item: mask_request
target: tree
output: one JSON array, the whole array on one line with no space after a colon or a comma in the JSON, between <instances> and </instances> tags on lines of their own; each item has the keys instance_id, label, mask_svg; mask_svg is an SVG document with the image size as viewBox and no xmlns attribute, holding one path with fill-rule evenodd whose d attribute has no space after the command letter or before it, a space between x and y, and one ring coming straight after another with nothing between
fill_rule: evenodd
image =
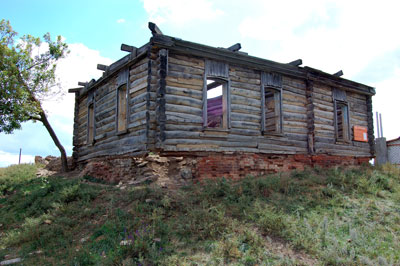
<instances>
[{"instance_id":1,"label":"tree","mask_svg":"<svg viewBox=\"0 0 400 266\"><path fill-rule=\"evenodd\" d=\"M61 40L61 36L58 36L56 41L52 41L49 33L44 35L43 40L26 34L17 40L18 34L12 28L9 21L1 20L0 23L0 131L9 134L15 130L21 128L21 123L31 120L35 121L39 121L43 123L61 154L62 170L68 171L67 159L65 150L58 139L47 118L47 116L42 106L42 101L56 90L60 92L60 87L56 82L56 78L55 73L57 61L65 56L69 52L66 44ZM47 48L43 53L43 47Z\"/></svg>"}]
</instances>

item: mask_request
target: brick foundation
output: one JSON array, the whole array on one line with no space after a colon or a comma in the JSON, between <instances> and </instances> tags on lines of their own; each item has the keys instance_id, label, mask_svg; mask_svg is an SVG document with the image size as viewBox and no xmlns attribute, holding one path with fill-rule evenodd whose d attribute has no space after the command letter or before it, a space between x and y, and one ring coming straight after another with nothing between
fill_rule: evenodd
<instances>
[{"instance_id":1,"label":"brick foundation","mask_svg":"<svg viewBox=\"0 0 400 266\"><path fill-rule=\"evenodd\" d=\"M249 175L257 176L261 175L288 171L296 169L299 170L304 170L305 167L313 167L317 166L327 168L327 167L342 166L356 166L369 163L370 157L333 156L329 155L308 155L304 154L288 155L247 154L210 154L205 156L199 157L197 159L196 169L194 169L194 177L197 179L222 177L231 178L240 178Z\"/></svg>"},{"instance_id":2,"label":"brick foundation","mask_svg":"<svg viewBox=\"0 0 400 266\"><path fill-rule=\"evenodd\" d=\"M87 175L101 179L111 183L117 183L124 180L138 183L148 180L164 180L163 183L183 184L187 181L191 180L196 181L208 178L218 178L223 177L235 179L245 177L249 175L256 176L294 170L304 170L305 167L313 167L317 166L325 168L339 166L356 166L369 163L370 157L361 157L299 154L293 155L277 155L245 153L229 153L231 154L200 152L201 153L186 152L170 153L154 154L140 157L128 156L102 157L90 160L81 164L81 176Z\"/></svg>"}]
</instances>

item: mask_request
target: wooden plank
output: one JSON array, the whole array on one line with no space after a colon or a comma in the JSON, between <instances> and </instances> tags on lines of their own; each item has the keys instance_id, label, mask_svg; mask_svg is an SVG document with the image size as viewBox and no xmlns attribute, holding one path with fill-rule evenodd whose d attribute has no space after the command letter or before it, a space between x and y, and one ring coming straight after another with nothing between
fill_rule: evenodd
<instances>
[{"instance_id":1,"label":"wooden plank","mask_svg":"<svg viewBox=\"0 0 400 266\"><path fill-rule=\"evenodd\" d=\"M235 104L231 104L231 111L234 112L242 113L247 114L251 114L260 116L261 114L261 109L256 107L243 105Z\"/></svg>"},{"instance_id":2,"label":"wooden plank","mask_svg":"<svg viewBox=\"0 0 400 266\"><path fill-rule=\"evenodd\" d=\"M235 87L231 87L231 93L232 95L236 95L248 98L250 98L254 99L259 100L261 99L261 95L260 90L258 91L256 91L245 89Z\"/></svg>"},{"instance_id":3,"label":"wooden plank","mask_svg":"<svg viewBox=\"0 0 400 266\"><path fill-rule=\"evenodd\" d=\"M183 113L176 112L166 111L166 122L171 122L194 123L203 123L203 120L201 116L199 116Z\"/></svg>"},{"instance_id":4,"label":"wooden plank","mask_svg":"<svg viewBox=\"0 0 400 266\"><path fill-rule=\"evenodd\" d=\"M259 108L261 105L261 99L257 100L258 99L253 99L237 95L233 95L232 93L231 98L231 103L234 104L239 104L252 106L257 107Z\"/></svg>"},{"instance_id":5,"label":"wooden plank","mask_svg":"<svg viewBox=\"0 0 400 266\"><path fill-rule=\"evenodd\" d=\"M202 101L198 99L196 99L189 97L177 95L167 94L165 96L166 103L178 105L193 107L201 109L202 107Z\"/></svg>"},{"instance_id":6,"label":"wooden plank","mask_svg":"<svg viewBox=\"0 0 400 266\"><path fill-rule=\"evenodd\" d=\"M241 121L250 122L261 123L261 117L260 115L246 114L239 113L235 112L233 112L232 111L231 116L232 121Z\"/></svg>"},{"instance_id":7,"label":"wooden plank","mask_svg":"<svg viewBox=\"0 0 400 266\"><path fill-rule=\"evenodd\" d=\"M167 103L166 105L165 103L165 110L170 112L174 112L181 113L189 114L201 117L203 113L202 109L200 108L193 107L181 105L175 104L171 104Z\"/></svg>"},{"instance_id":8,"label":"wooden plank","mask_svg":"<svg viewBox=\"0 0 400 266\"><path fill-rule=\"evenodd\" d=\"M190 98L194 100L202 100L203 95L202 92L200 92L196 90L191 90L187 88L175 87L170 86L166 86L166 97L167 95L171 95L184 96Z\"/></svg>"},{"instance_id":9,"label":"wooden plank","mask_svg":"<svg viewBox=\"0 0 400 266\"><path fill-rule=\"evenodd\" d=\"M185 66L200 69L203 71L204 71L204 59L197 59L197 58L180 55L174 54L170 54L169 61L170 64Z\"/></svg>"}]
</instances>

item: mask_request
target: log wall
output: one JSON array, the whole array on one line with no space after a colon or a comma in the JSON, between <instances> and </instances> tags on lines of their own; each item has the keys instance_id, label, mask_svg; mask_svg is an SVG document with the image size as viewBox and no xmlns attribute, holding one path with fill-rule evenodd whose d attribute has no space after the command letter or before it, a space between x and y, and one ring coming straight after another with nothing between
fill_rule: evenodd
<instances>
[{"instance_id":1,"label":"log wall","mask_svg":"<svg viewBox=\"0 0 400 266\"><path fill-rule=\"evenodd\" d=\"M250 152L270 154L321 154L365 157L371 155L368 143L351 141L347 143L337 143L335 133L333 96L332 87L305 80L283 76L282 81L282 96L283 134L262 134L261 127L261 71L251 69L237 65L229 65L231 121L231 128L225 130L208 128L203 127L202 109L203 105L202 94L204 78L204 58L185 55L169 51L168 62L168 71L166 79L165 112L166 112L165 139L160 146L165 151L183 151L244 152ZM347 92L350 114L350 128L356 125L368 127L367 114L367 97L359 94Z\"/></svg>"},{"instance_id":2,"label":"log wall","mask_svg":"<svg viewBox=\"0 0 400 266\"><path fill-rule=\"evenodd\" d=\"M204 67L204 58L192 57L174 53L170 51L168 59L168 71L166 79L166 128L165 132L166 138L162 146L165 151L211 151L224 152L235 151L265 153L282 153L286 154L307 153L307 126L305 85L304 81L287 78L283 78L282 101L284 135L262 135L261 128L261 72L236 65L229 65L230 93L231 91L230 108L231 128L225 130L208 128L204 129L202 125L202 110L203 102L202 98Z\"/></svg>"},{"instance_id":3,"label":"log wall","mask_svg":"<svg viewBox=\"0 0 400 266\"><path fill-rule=\"evenodd\" d=\"M336 140L334 117L334 105L333 92L331 87L316 82L314 85L313 97L315 121L315 146L317 154L325 154L351 156L371 156L370 145L366 142L353 141L353 126L362 126L368 128L367 96L347 91L346 93L349 110L350 132L350 142L341 142Z\"/></svg>"},{"instance_id":4,"label":"log wall","mask_svg":"<svg viewBox=\"0 0 400 266\"><path fill-rule=\"evenodd\" d=\"M273 155L283 154L287 155L294 154L370 157L373 152L373 143L355 142L337 142L335 134L333 87L324 84L316 80L312 80L283 76L280 84L282 93L282 133L272 133L263 132L261 120L263 119L262 71L235 64L228 64L230 97L229 101L230 121L228 128L204 128L203 123L203 110L204 106L203 91L205 76L205 58L184 54L171 50L148 46L147 56L129 67L128 90L127 131L118 133L116 128L117 110L118 73L113 77L108 77L107 81L93 90L93 101L90 95L78 96L76 100L74 134L74 152L79 161L84 161L95 157L125 154L140 154L149 151L180 152L240 152ZM347 91L346 95L349 108L349 115L352 141L353 137L352 129L354 125L367 127L369 138L373 137L371 102L371 97ZM95 120L94 143L87 143L87 120L88 104L91 100L94 104Z\"/></svg>"},{"instance_id":5,"label":"log wall","mask_svg":"<svg viewBox=\"0 0 400 266\"><path fill-rule=\"evenodd\" d=\"M148 130L147 126L148 108L148 74L149 58L145 58L132 65L129 69L129 78L127 81L127 100L128 104L127 113L127 130L122 132L117 132L116 124L117 114L117 88L122 85L118 83L118 76L110 77L107 82L94 89L93 94L94 113L95 118L94 143L87 143L87 122L88 96L81 97L79 100L77 141L75 146L78 156L78 162L101 156L107 156L125 154L139 154L147 151L147 134Z\"/></svg>"}]
</instances>

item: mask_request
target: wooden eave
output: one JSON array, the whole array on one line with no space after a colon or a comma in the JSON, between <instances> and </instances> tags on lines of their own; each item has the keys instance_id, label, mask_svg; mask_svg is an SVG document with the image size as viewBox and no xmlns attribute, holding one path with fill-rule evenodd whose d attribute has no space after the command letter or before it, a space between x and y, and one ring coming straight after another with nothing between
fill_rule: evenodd
<instances>
[{"instance_id":1,"label":"wooden eave","mask_svg":"<svg viewBox=\"0 0 400 266\"><path fill-rule=\"evenodd\" d=\"M128 67L132 65L147 55L147 49L151 46L156 49L159 48L164 48L183 53L206 58L223 61L228 63L232 63L262 71L278 73L286 76L319 82L346 90L370 96L375 95L375 88L349 80L309 67L294 66L290 64L280 63L265 59L248 55L246 53L234 52L224 48L218 48L183 40L169 36L159 34L155 34L148 43L139 48L135 56L129 54L123 57L119 60L110 65L108 69L104 72L103 76L96 81L93 80L84 87L78 90L74 88L68 92L79 92L79 97L82 97L95 88L106 82L123 68Z\"/></svg>"},{"instance_id":2,"label":"wooden eave","mask_svg":"<svg viewBox=\"0 0 400 266\"><path fill-rule=\"evenodd\" d=\"M304 67L294 66L290 64L280 63L248 55L244 53L233 52L227 49L221 48L217 48L197 43L186 41L176 38L164 35L159 35L157 34L152 37L150 42L154 48L165 48L186 54L218 60L236 64L267 72L275 72L289 77L313 80L317 82L322 82L326 84L346 90L368 95L375 95L375 89L369 86L326 73L320 70L308 67Z\"/></svg>"}]
</instances>

